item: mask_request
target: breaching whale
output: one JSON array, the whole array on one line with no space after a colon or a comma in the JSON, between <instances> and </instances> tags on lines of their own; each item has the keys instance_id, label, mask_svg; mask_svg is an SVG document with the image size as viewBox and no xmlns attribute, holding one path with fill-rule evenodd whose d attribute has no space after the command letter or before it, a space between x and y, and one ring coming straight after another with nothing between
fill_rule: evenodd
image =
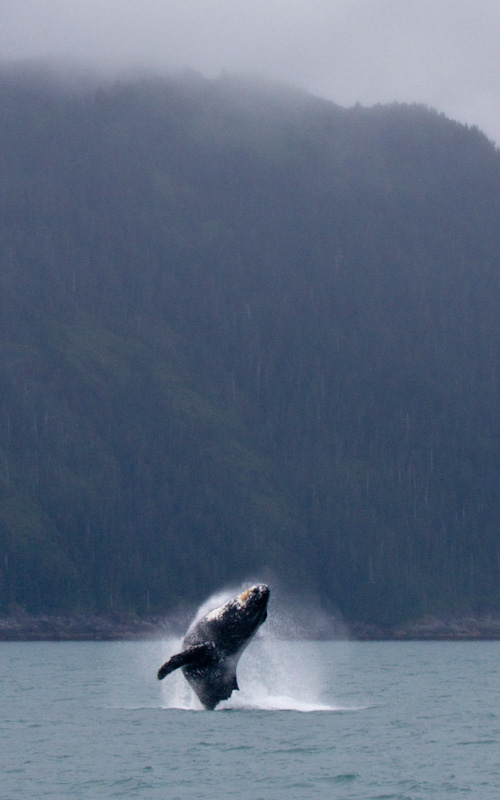
<instances>
[{"instance_id":1,"label":"breaching whale","mask_svg":"<svg viewBox=\"0 0 500 800\"><path fill-rule=\"evenodd\" d=\"M219 607L211 611L190 627L183 641L183 648L181 652L173 656L158 669L157 678L161 680L179 667L206 709L213 710L218 703L229 698L233 691L238 689L236 669L240 656L260 626L267 617L267 606L270 592L266 584L258 584L248 589Z\"/></svg>"}]
</instances>

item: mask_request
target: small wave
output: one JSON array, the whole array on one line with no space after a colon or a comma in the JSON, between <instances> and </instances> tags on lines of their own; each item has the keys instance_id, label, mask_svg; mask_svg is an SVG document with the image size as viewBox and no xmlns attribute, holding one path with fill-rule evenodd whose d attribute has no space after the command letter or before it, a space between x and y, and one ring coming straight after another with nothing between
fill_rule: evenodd
<instances>
[{"instance_id":1,"label":"small wave","mask_svg":"<svg viewBox=\"0 0 500 800\"><path fill-rule=\"evenodd\" d=\"M481 739L466 741L461 741L457 742L457 746L468 746L487 745L494 744L494 745L498 744L498 740L491 738L487 738L485 739Z\"/></svg>"}]
</instances>

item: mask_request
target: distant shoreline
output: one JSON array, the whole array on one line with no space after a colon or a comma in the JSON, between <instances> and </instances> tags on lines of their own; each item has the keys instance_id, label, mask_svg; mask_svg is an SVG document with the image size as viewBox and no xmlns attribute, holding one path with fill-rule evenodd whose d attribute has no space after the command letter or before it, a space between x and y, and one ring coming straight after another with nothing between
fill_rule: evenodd
<instances>
[{"instance_id":1,"label":"distant shoreline","mask_svg":"<svg viewBox=\"0 0 500 800\"><path fill-rule=\"evenodd\" d=\"M0 642L17 641L94 641L161 640L181 636L179 632L172 630L161 615L139 617L123 614L76 616L43 615L30 615L22 613L13 615L0 615ZM345 633L336 638L357 641L473 641L500 640L500 613L470 614L445 618L430 617L417 622L385 627L363 623L352 623L345 628Z\"/></svg>"},{"instance_id":2,"label":"distant shoreline","mask_svg":"<svg viewBox=\"0 0 500 800\"><path fill-rule=\"evenodd\" d=\"M161 616L151 616L144 618L123 614L72 616L16 614L14 615L0 615L0 641L113 641L145 639L158 640L172 637L176 635L165 623L165 618Z\"/></svg>"}]
</instances>

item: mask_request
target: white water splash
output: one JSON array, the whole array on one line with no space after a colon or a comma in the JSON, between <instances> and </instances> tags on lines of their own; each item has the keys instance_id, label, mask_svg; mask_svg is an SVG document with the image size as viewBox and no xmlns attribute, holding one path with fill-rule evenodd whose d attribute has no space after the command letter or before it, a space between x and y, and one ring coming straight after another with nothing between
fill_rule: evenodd
<instances>
[{"instance_id":1,"label":"white water splash","mask_svg":"<svg viewBox=\"0 0 500 800\"><path fill-rule=\"evenodd\" d=\"M274 608L271 595L268 619L241 657L237 672L240 691L233 692L231 698L218 706L216 710L241 709L257 709L266 711L289 710L302 712L319 711L343 711L348 709L335 703L332 696L335 688L335 664L328 661L326 654L331 651L331 643L282 638L296 634L298 601L294 598L292 614L283 598ZM202 705L179 670L170 675L162 684L162 705L166 708L193 710L203 710ZM249 586L245 586L219 592L213 595L198 609L192 624ZM311 616L311 628L318 624L325 625L325 613L314 616L314 610L304 604L302 611L302 625L309 612ZM182 648L182 638L165 643L165 660ZM346 646L346 642L338 642L339 649ZM329 624L333 628L336 620L330 620Z\"/></svg>"}]
</instances>

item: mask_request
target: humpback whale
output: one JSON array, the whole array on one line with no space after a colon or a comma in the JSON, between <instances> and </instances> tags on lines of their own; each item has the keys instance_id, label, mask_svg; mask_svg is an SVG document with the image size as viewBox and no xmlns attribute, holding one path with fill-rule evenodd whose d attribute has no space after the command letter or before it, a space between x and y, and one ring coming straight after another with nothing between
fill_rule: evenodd
<instances>
[{"instance_id":1,"label":"humpback whale","mask_svg":"<svg viewBox=\"0 0 500 800\"><path fill-rule=\"evenodd\" d=\"M159 668L157 676L160 681L176 669L181 668L184 675L206 709L213 710L218 703L229 698L233 691L239 689L236 676L236 667L242 653L260 626L267 617L267 605L270 592L266 584L258 584L248 589L219 607L211 611L199 620L191 625L184 638L181 652L173 656Z\"/></svg>"}]
</instances>

